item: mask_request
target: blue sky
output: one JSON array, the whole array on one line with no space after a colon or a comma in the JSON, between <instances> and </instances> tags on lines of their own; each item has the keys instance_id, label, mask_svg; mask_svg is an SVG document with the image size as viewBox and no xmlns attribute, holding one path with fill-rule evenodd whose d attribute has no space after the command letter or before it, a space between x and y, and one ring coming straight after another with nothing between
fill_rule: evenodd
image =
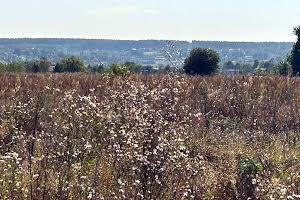
<instances>
[{"instance_id":1,"label":"blue sky","mask_svg":"<svg viewBox=\"0 0 300 200\"><path fill-rule=\"evenodd\" d=\"M300 0L294 0L175 0L0 0L0 37L60 37L93 38L126 39L167 39L190 40L216 40L239 41L295 41L292 31L293 27L300 25Z\"/></svg>"}]
</instances>

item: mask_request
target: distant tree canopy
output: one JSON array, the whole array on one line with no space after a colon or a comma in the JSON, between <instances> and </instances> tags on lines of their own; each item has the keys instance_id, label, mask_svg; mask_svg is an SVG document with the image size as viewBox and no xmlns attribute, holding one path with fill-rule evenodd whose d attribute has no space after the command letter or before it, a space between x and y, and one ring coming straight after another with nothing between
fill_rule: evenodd
<instances>
[{"instance_id":1,"label":"distant tree canopy","mask_svg":"<svg viewBox=\"0 0 300 200\"><path fill-rule=\"evenodd\" d=\"M25 67L24 63L20 61L15 61L17 62L13 62L6 65L6 72L14 73L18 73L25 72Z\"/></svg>"},{"instance_id":2,"label":"distant tree canopy","mask_svg":"<svg viewBox=\"0 0 300 200\"><path fill-rule=\"evenodd\" d=\"M271 59L267 61L263 61L259 64L259 68L263 68L265 70L269 71L274 68L276 64L274 60L275 59Z\"/></svg>"},{"instance_id":3,"label":"distant tree canopy","mask_svg":"<svg viewBox=\"0 0 300 200\"><path fill-rule=\"evenodd\" d=\"M37 73L39 73L48 72L51 65L51 63L47 58L43 57L42 58L34 63L32 70L32 72Z\"/></svg>"},{"instance_id":4,"label":"distant tree canopy","mask_svg":"<svg viewBox=\"0 0 300 200\"><path fill-rule=\"evenodd\" d=\"M60 73L65 72L81 72L85 71L85 69L83 61L78 57L74 56L72 56L64 58L57 63L54 69L54 72Z\"/></svg>"},{"instance_id":5,"label":"distant tree canopy","mask_svg":"<svg viewBox=\"0 0 300 200\"><path fill-rule=\"evenodd\" d=\"M111 67L111 73L115 75L122 75L122 76L130 74L135 72L135 65L136 67L135 63L131 62L127 62L123 64L112 64Z\"/></svg>"},{"instance_id":6,"label":"distant tree canopy","mask_svg":"<svg viewBox=\"0 0 300 200\"><path fill-rule=\"evenodd\" d=\"M3 73L14 73L31 72L31 67L33 62L13 61L15 62L8 63L6 64L0 63L0 72Z\"/></svg>"},{"instance_id":7,"label":"distant tree canopy","mask_svg":"<svg viewBox=\"0 0 300 200\"><path fill-rule=\"evenodd\" d=\"M194 48L190 53L189 57L187 58L186 59L184 63L184 67L183 67L186 73L190 75L210 75L217 72L218 70L218 64L220 60L220 58L217 52L211 49L203 48Z\"/></svg>"},{"instance_id":8,"label":"distant tree canopy","mask_svg":"<svg viewBox=\"0 0 300 200\"><path fill-rule=\"evenodd\" d=\"M96 73L104 73L105 69L104 70L104 66L101 62L100 64L92 65L88 65L87 69L88 69L89 72Z\"/></svg>"},{"instance_id":9,"label":"distant tree canopy","mask_svg":"<svg viewBox=\"0 0 300 200\"><path fill-rule=\"evenodd\" d=\"M289 69L291 69L290 62L289 64L288 60L283 60L280 62L274 67L273 72L274 74L278 75L282 75L286 76L289 75L291 70Z\"/></svg>"},{"instance_id":10,"label":"distant tree canopy","mask_svg":"<svg viewBox=\"0 0 300 200\"><path fill-rule=\"evenodd\" d=\"M42 73L49 72L49 69L51 65L51 62L46 58L42 57L40 60L26 61L16 61L9 63L6 64L0 63L0 72L3 73L7 72L10 73L19 73L23 72L32 73Z\"/></svg>"},{"instance_id":11,"label":"distant tree canopy","mask_svg":"<svg viewBox=\"0 0 300 200\"><path fill-rule=\"evenodd\" d=\"M300 75L300 26L299 26L295 28L294 29L294 33L297 37L297 41L294 45L291 54L291 58L290 60L294 76L295 75Z\"/></svg>"},{"instance_id":12,"label":"distant tree canopy","mask_svg":"<svg viewBox=\"0 0 300 200\"><path fill-rule=\"evenodd\" d=\"M36 73L43 73L48 72L51 65L51 63L47 58L43 57L40 60L25 62L25 67L27 72Z\"/></svg>"},{"instance_id":13,"label":"distant tree canopy","mask_svg":"<svg viewBox=\"0 0 300 200\"><path fill-rule=\"evenodd\" d=\"M259 60L255 60L253 64L253 69L254 69L258 68L260 64Z\"/></svg>"},{"instance_id":14,"label":"distant tree canopy","mask_svg":"<svg viewBox=\"0 0 300 200\"><path fill-rule=\"evenodd\" d=\"M2 63L0 63L0 73L4 73L6 70L6 65Z\"/></svg>"}]
</instances>

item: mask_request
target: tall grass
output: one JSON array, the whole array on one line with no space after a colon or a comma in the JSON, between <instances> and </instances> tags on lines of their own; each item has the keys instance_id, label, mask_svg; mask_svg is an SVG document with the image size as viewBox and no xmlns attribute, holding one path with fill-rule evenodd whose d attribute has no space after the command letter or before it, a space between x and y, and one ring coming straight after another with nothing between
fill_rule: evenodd
<instances>
[{"instance_id":1,"label":"tall grass","mask_svg":"<svg viewBox=\"0 0 300 200\"><path fill-rule=\"evenodd\" d=\"M213 77L192 77L172 75L140 76L131 76L125 77L76 74L49 75L0 75L0 199L7 199L221 199L300 199L300 78L242 76L230 77L219 76Z\"/></svg>"}]
</instances>

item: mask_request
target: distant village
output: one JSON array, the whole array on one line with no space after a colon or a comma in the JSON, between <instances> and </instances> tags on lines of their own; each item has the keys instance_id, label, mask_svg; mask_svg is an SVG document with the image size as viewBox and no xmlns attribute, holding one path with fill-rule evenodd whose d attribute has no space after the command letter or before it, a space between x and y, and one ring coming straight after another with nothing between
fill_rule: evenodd
<instances>
[{"instance_id":1,"label":"distant village","mask_svg":"<svg viewBox=\"0 0 300 200\"><path fill-rule=\"evenodd\" d=\"M157 70L166 67L180 67L192 48L198 47L207 48L211 48L217 51L221 59L221 71L225 74L251 73L258 69L261 70L268 70L287 56L292 47L293 43L260 43L238 42L221 42L199 41L188 42L184 41L157 41L153 40L139 41L94 40L66 39L0 39L0 63L7 63L17 61L23 61L40 59L41 57L45 57L54 63L66 56L72 55L79 56L84 62L86 66L101 64L106 67L114 63L120 63L131 62Z\"/></svg>"}]
</instances>

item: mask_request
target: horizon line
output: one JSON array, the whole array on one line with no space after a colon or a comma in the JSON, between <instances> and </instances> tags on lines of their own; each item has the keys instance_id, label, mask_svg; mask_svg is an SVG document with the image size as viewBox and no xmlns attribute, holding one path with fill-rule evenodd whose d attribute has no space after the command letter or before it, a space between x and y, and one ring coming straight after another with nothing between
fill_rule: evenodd
<instances>
[{"instance_id":1,"label":"horizon line","mask_svg":"<svg viewBox=\"0 0 300 200\"><path fill-rule=\"evenodd\" d=\"M145 39L133 39L127 38L129 39L121 38L99 38L79 37L0 37L0 40L5 39L17 40L20 39L51 39L55 40L59 39L66 40L104 40L123 41L169 41L186 42L190 43L195 42L221 42L240 43L296 43L293 41L267 41L259 40L255 41L251 40L248 41L244 40L209 40L205 39L201 40L195 39L191 40L177 39L179 40L173 39L168 39L160 38L162 39L154 38L156 39L151 38Z\"/></svg>"}]
</instances>

